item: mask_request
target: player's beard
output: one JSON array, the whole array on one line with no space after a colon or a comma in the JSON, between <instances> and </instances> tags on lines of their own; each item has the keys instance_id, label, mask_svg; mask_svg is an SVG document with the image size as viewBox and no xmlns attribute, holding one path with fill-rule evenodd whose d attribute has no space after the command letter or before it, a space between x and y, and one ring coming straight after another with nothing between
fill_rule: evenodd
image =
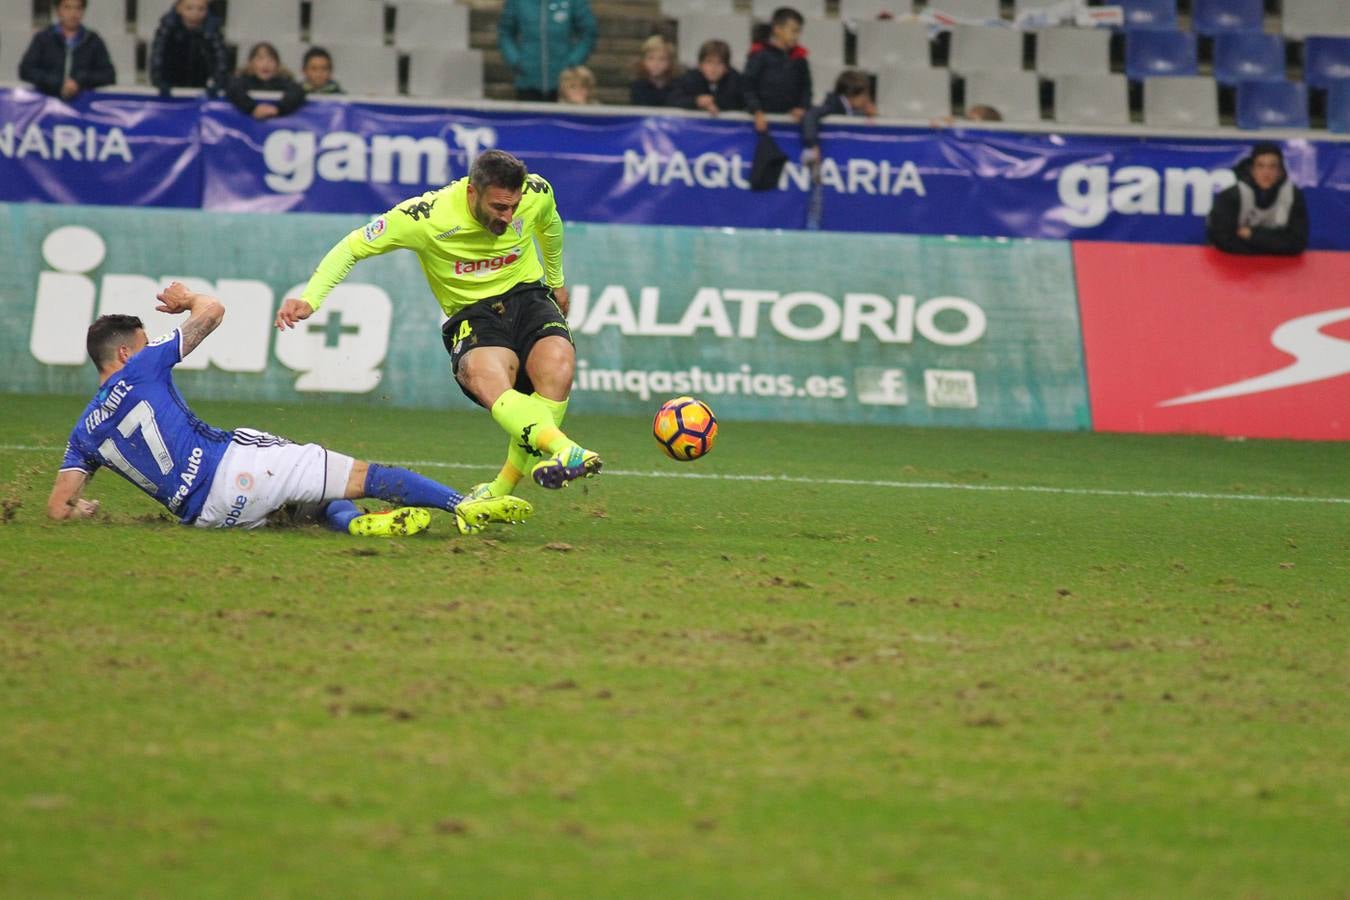
<instances>
[{"instance_id":1,"label":"player's beard","mask_svg":"<svg viewBox=\"0 0 1350 900\"><path fill-rule=\"evenodd\" d=\"M482 226L496 236L501 236L506 230L507 224L498 220L493 219L482 207L481 203L475 203L473 209L474 217L479 221Z\"/></svg>"}]
</instances>

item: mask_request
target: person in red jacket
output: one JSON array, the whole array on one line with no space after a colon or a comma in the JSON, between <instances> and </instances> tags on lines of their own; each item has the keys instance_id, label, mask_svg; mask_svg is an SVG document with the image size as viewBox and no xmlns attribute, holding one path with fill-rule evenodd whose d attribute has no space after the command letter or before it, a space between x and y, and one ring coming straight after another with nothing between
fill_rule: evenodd
<instances>
[{"instance_id":1,"label":"person in red jacket","mask_svg":"<svg viewBox=\"0 0 1350 900\"><path fill-rule=\"evenodd\" d=\"M70 100L82 91L111 84L116 80L115 71L105 44L96 32L83 27L86 4L85 0L61 0L56 6L57 23L35 34L22 59L19 70L20 79L30 83L45 94Z\"/></svg>"}]
</instances>

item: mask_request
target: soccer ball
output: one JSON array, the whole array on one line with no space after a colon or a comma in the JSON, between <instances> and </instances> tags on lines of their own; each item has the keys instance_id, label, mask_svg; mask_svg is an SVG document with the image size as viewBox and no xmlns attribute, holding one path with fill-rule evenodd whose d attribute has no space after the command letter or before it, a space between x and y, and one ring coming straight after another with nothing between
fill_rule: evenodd
<instances>
[{"instance_id":1,"label":"soccer ball","mask_svg":"<svg viewBox=\"0 0 1350 900\"><path fill-rule=\"evenodd\" d=\"M709 406L703 402L688 396L681 396L668 401L659 408L653 423L653 434L665 453L675 460L686 461L697 459L711 450L718 431L717 419Z\"/></svg>"}]
</instances>

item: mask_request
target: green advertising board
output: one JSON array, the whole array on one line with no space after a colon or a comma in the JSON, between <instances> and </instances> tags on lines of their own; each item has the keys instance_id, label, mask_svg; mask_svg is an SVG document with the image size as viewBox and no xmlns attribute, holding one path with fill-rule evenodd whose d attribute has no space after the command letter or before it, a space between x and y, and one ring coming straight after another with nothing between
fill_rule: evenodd
<instances>
[{"instance_id":1,"label":"green advertising board","mask_svg":"<svg viewBox=\"0 0 1350 900\"><path fill-rule=\"evenodd\" d=\"M1088 404L1070 245L1060 242L574 224L567 228L565 262L578 360L574 410L621 414L647 413L668 396L687 393L703 397L724 417L802 421L1060 429L1088 428ZM442 317L413 254L401 252L361 262L316 315L294 332L278 333L270 325L281 299L297 295L315 264L340 236L363 222L350 216L243 214L37 205L0 205L6 252L0 275L0 303L13 326L0 335L5 360L0 390L11 393L88 393L94 372L84 359L83 332L96 315L113 312L141 315L152 335L172 329L173 318L154 312L154 292L172 278L221 297L229 310L224 324L180 368L178 380L188 398L277 401L307 398L422 407L468 406L450 374L439 328Z\"/></svg>"}]
</instances>

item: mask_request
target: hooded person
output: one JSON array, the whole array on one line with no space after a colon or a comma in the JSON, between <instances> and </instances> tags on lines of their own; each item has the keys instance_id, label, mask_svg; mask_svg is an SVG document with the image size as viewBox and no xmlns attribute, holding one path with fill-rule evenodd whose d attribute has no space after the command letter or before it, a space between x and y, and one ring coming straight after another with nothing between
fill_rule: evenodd
<instances>
[{"instance_id":1,"label":"hooded person","mask_svg":"<svg viewBox=\"0 0 1350 900\"><path fill-rule=\"evenodd\" d=\"M1309 223L1304 193L1288 178L1280 146L1263 142L1254 146L1251 155L1233 167L1238 183L1216 195L1207 223L1207 241L1219 250L1229 253L1247 255L1299 255L1307 248Z\"/></svg>"}]
</instances>

